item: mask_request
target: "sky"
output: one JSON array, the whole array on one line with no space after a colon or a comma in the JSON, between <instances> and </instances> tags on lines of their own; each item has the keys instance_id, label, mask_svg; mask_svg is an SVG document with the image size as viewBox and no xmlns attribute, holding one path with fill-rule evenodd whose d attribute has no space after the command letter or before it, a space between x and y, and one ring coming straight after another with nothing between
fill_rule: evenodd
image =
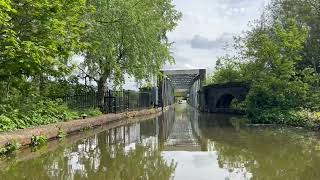
<instances>
[{"instance_id":1,"label":"sky","mask_svg":"<svg viewBox=\"0 0 320 180\"><path fill-rule=\"evenodd\" d=\"M195 69L204 68L211 72L213 71L217 57L225 55L227 53L232 53L232 48L229 46L232 45L233 37L241 34L241 33L249 28L249 23L259 18L262 13L264 6L268 4L268 0L173 0L176 7L182 13L183 17L176 29L168 34L169 41L174 42L174 44L171 51L175 59L176 64L172 65L166 64L163 69ZM136 89L137 86L134 80L128 80L124 88L129 89Z\"/></svg>"},{"instance_id":2,"label":"sky","mask_svg":"<svg viewBox=\"0 0 320 180\"><path fill-rule=\"evenodd\" d=\"M192 69L205 68L210 70L214 69L215 63L218 57L228 53L232 53L232 48L229 46L232 45L233 37L241 34L241 33L249 28L249 23L259 18L262 13L263 7L267 4L268 0L173 0L176 7L183 15L182 19L179 23L178 27L172 32L168 34L169 40L173 42L172 52L176 62L174 65L165 65L164 69Z\"/></svg>"}]
</instances>

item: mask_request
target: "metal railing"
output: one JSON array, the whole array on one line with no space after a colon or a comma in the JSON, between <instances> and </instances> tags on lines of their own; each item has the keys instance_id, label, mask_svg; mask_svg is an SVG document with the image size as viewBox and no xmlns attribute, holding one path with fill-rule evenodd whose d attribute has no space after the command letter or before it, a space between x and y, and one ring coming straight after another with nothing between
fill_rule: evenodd
<instances>
[{"instance_id":1,"label":"metal railing","mask_svg":"<svg viewBox=\"0 0 320 180\"><path fill-rule=\"evenodd\" d=\"M99 107L98 97L96 92L87 93L67 96L54 97L50 97L51 100L55 100L60 99L65 103L71 108L76 109L96 108L100 108L105 113L116 113L136 110L150 108L154 107L154 101L151 92L139 92L127 90L118 91L108 90L104 97L104 101L103 108Z\"/></svg>"}]
</instances>

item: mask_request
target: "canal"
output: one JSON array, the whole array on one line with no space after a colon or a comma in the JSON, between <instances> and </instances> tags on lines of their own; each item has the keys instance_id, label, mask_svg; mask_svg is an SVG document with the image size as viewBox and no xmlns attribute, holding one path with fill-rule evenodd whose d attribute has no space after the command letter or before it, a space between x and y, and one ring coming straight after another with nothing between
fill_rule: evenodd
<instances>
[{"instance_id":1,"label":"canal","mask_svg":"<svg viewBox=\"0 0 320 180\"><path fill-rule=\"evenodd\" d=\"M42 147L24 149L6 157L2 157L0 163L0 179L83 179L142 180L146 179L159 180L174 179L178 180L261 179L319 179L320 175L320 138L319 134L301 129L269 126L250 126L243 124L239 117L217 114L203 114L185 104L179 104L167 111L163 115L147 120L134 122L124 125L110 125L72 135L61 140L53 141Z\"/></svg>"}]
</instances>

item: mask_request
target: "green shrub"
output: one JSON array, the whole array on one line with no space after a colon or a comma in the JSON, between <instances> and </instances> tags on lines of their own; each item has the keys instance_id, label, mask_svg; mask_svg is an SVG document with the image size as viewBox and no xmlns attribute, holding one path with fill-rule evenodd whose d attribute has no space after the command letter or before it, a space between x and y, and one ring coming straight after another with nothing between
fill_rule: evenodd
<instances>
[{"instance_id":1,"label":"green shrub","mask_svg":"<svg viewBox=\"0 0 320 180\"><path fill-rule=\"evenodd\" d=\"M313 110L306 108L306 110L302 110L300 109L309 106L311 102L309 97L311 92L308 85L300 81L282 81L282 80L270 77L271 78L267 78L262 82L253 82L250 90L245 102L247 110L248 116L252 123L273 124L283 124L295 126L313 126L314 121L307 117L307 113L312 113Z\"/></svg>"},{"instance_id":2,"label":"green shrub","mask_svg":"<svg viewBox=\"0 0 320 180\"><path fill-rule=\"evenodd\" d=\"M67 135L66 132L65 132L62 130L60 128L57 136L59 138L63 138Z\"/></svg>"},{"instance_id":3,"label":"green shrub","mask_svg":"<svg viewBox=\"0 0 320 180\"><path fill-rule=\"evenodd\" d=\"M305 109L301 110L285 110L273 108L274 109L270 109L260 110L258 115L253 116L247 115L250 117L251 123L262 124L281 124L293 126L306 127L310 128L317 127L320 125L320 112L312 112L308 110Z\"/></svg>"},{"instance_id":4,"label":"green shrub","mask_svg":"<svg viewBox=\"0 0 320 180\"><path fill-rule=\"evenodd\" d=\"M31 145L34 146L40 146L45 144L46 142L47 144L48 139L47 137L43 135L38 135L40 136L32 136L31 141Z\"/></svg>"},{"instance_id":5,"label":"green shrub","mask_svg":"<svg viewBox=\"0 0 320 180\"><path fill-rule=\"evenodd\" d=\"M16 124L8 117L4 115L0 115L0 129L4 131L11 130L11 129L15 129L16 128Z\"/></svg>"},{"instance_id":6,"label":"green shrub","mask_svg":"<svg viewBox=\"0 0 320 180\"><path fill-rule=\"evenodd\" d=\"M65 104L60 100L56 101L52 101L48 100L35 98L36 99L28 100L24 99L21 103L10 102L10 103L0 105L0 131L7 131L17 129L22 129L39 125L43 125L53 123L64 121L68 121L74 119L79 119L81 112L79 111L72 110ZM86 112L91 116L96 116L102 113L95 109L91 109Z\"/></svg>"},{"instance_id":7,"label":"green shrub","mask_svg":"<svg viewBox=\"0 0 320 180\"><path fill-rule=\"evenodd\" d=\"M31 98L16 99L12 101L4 102L0 105L0 131L7 131L17 129L22 129L39 125L43 125L53 123L72 120L80 118L81 114L86 114L90 117L97 116L102 114L100 110L92 108L88 109L74 110L70 109L67 105L60 100L56 100L54 101L42 98L36 97Z\"/></svg>"},{"instance_id":8,"label":"green shrub","mask_svg":"<svg viewBox=\"0 0 320 180\"><path fill-rule=\"evenodd\" d=\"M21 146L21 144L15 141L12 141L12 142L5 145L5 147L0 148L0 155L7 154L12 152L20 148Z\"/></svg>"},{"instance_id":9,"label":"green shrub","mask_svg":"<svg viewBox=\"0 0 320 180\"><path fill-rule=\"evenodd\" d=\"M102 113L99 108L91 108L89 109L83 110L81 114L85 114L89 116L89 117L93 117L97 116L102 115Z\"/></svg>"}]
</instances>

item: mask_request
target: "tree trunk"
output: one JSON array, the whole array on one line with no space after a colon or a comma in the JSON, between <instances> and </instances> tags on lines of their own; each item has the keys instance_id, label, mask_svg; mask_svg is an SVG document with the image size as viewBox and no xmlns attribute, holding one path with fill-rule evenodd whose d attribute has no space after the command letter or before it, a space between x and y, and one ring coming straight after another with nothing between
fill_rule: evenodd
<instances>
[{"instance_id":1,"label":"tree trunk","mask_svg":"<svg viewBox=\"0 0 320 180\"><path fill-rule=\"evenodd\" d=\"M104 102L106 91L106 84L107 78L103 77L102 77L98 80L97 85L98 85L97 100L98 106L102 112L104 112L105 102Z\"/></svg>"},{"instance_id":2,"label":"tree trunk","mask_svg":"<svg viewBox=\"0 0 320 180\"><path fill-rule=\"evenodd\" d=\"M5 99L7 100L9 98L10 92L11 78L11 72L10 74L7 82L6 89Z\"/></svg>"}]
</instances>

